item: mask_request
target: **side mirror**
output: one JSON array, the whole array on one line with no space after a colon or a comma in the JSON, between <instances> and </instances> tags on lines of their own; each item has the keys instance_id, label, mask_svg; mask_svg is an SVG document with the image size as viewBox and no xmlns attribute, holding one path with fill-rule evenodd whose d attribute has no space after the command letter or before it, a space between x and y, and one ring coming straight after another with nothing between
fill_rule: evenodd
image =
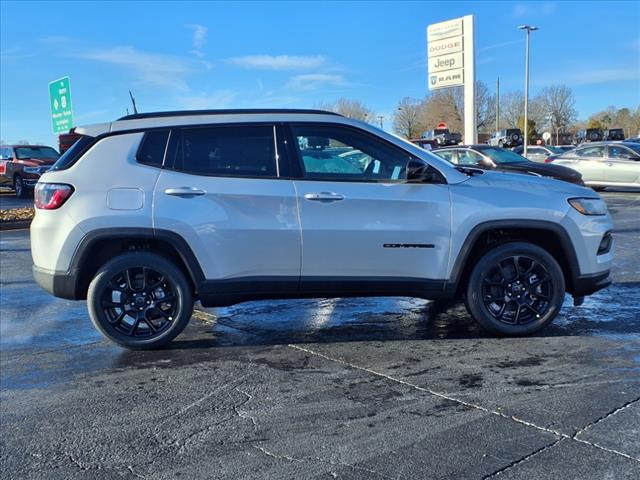
<instances>
[{"instance_id":1,"label":"side mirror","mask_svg":"<svg viewBox=\"0 0 640 480\"><path fill-rule=\"evenodd\" d=\"M407 162L407 181L410 183L425 183L432 182L439 178L434 169L424 162L412 159Z\"/></svg>"}]
</instances>

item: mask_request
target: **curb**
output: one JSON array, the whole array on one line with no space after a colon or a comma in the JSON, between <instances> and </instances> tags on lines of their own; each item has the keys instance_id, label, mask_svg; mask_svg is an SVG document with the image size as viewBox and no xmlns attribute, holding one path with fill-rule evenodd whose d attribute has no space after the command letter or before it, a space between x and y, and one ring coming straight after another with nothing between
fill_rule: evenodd
<instances>
[{"instance_id":1,"label":"curb","mask_svg":"<svg viewBox=\"0 0 640 480\"><path fill-rule=\"evenodd\" d=\"M31 220L21 220L17 221L0 222L0 231L25 229L30 228Z\"/></svg>"}]
</instances>

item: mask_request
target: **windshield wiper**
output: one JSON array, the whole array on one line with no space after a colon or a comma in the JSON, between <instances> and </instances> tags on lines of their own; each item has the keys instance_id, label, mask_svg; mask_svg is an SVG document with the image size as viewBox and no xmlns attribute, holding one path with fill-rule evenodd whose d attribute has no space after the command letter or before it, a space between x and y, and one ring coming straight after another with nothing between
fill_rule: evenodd
<instances>
[{"instance_id":1,"label":"windshield wiper","mask_svg":"<svg viewBox=\"0 0 640 480\"><path fill-rule=\"evenodd\" d=\"M467 175L472 176L477 175L481 175L485 172L481 169L471 167L457 166L456 165L455 169L460 172Z\"/></svg>"}]
</instances>

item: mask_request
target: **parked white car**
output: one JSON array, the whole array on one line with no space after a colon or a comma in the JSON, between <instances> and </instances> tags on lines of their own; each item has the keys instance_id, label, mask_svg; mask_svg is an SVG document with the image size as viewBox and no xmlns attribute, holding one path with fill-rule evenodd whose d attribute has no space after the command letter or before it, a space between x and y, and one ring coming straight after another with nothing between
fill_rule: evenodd
<instances>
[{"instance_id":1,"label":"parked white car","mask_svg":"<svg viewBox=\"0 0 640 480\"><path fill-rule=\"evenodd\" d=\"M609 187L623 187L640 188L640 143L622 142L596 142L586 144L556 157L551 157L553 164L569 167L581 173L585 184L599 190Z\"/></svg>"},{"instance_id":2,"label":"parked white car","mask_svg":"<svg viewBox=\"0 0 640 480\"><path fill-rule=\"evenodd\" d=\"M611 219L604 203L592 190L552 179L486 171L452 164L410 143L370 125L327 112L294 110L236 110L134 114L113 122L75 129L84 136L39 180L35 194L37 212L30 228L35 279L44 289L61 298L86 300L93 324L110 339L129 348L152 348L165 345L181 332L191 317L194 299L209 307L260 299L310 297L411 296L429 299L463 299L471 315L490 331L507 336L533 333L554 320L568 291L579 305L582 298L608 285L614 250ZM348 155L348 151L364 153L367 161Z\"/></svg>"}]
</instances>

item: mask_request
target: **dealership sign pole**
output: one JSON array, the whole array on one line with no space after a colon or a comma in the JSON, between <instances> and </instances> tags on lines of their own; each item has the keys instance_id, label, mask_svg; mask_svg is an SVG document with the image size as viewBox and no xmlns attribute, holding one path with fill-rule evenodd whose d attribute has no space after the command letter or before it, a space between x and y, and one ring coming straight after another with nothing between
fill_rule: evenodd
<instances>
[{"instance_id":1,"label":"dealership sign pole","mask_svg":"<svg viewBox=\"0 0 640 480\"><path fill-rule=\"evenodd\" d=\"M474 41L474 19L472 14L464 17L430 25L427 29L428 75L428 84L429 90L459 86L463 86L464 92L464 142L468 144L477 143L477 138L475 106L475 64Z\"/></svg>"},{"instance_id":2,"label":"dealership sign pole","mask_svg":"<svg viewBox=\"0 0 640 480\"><path fill-rule=\"evenodd\" d=\"M50 104L51 108L53 133L59 133L68 132L73 126L73 118L70 85L70 80L68 76L49 83Z\"/></svg>"}]
</instances>

